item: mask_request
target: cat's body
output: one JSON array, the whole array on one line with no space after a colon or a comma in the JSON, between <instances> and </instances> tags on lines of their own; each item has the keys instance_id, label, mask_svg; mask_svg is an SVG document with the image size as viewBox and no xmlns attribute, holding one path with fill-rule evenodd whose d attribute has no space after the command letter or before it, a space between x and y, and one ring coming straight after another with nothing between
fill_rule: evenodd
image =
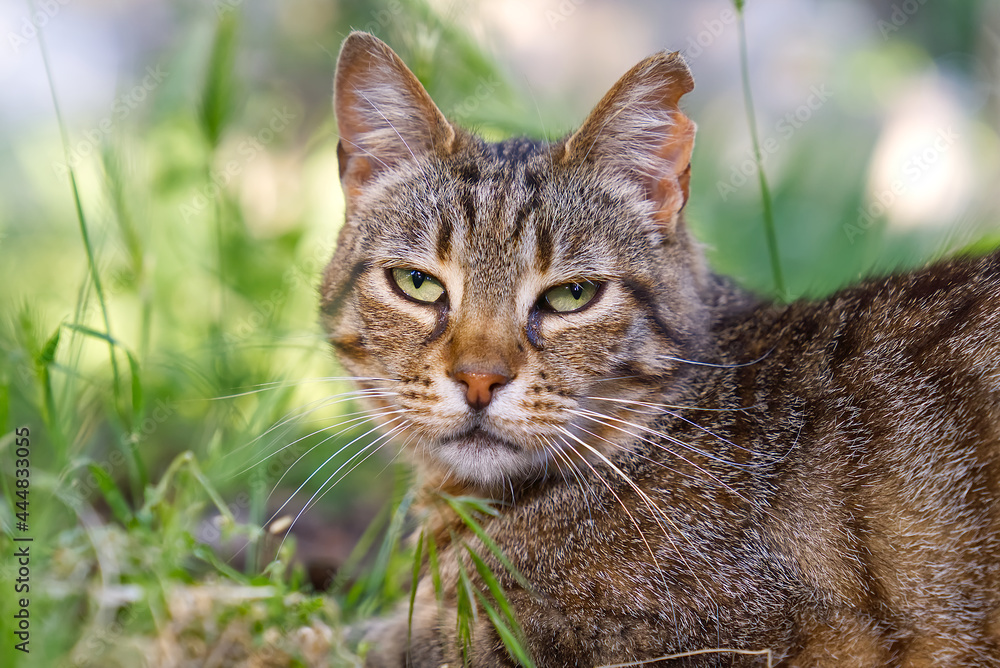
<instances>
[{"instance_id":1,"label":"cat's body","mask_svg":"<svg viewBox=\"0 0 1000 668\"><path fill-rule=\"evenodd\" d=\"M494 496L506 502L485 529L531 586L527 590L501 565L493 562L539 666L597 666L702 650L771 650L774 665L793 666L1000 666L1000 255L943 263L917 273L867 282L819 302L777 307L757 302L707 271L681 220L694 127L676 107L692 82L676 56L656 55L637 66L605 97L578 133L552 146L516 140L491 146L447 124L396 56L377 40L358 33L346 42L338 70L337 105L348 219L322 291L325 323L342 362L358 377L385 428L413 451L425 485ZM473 534L445 516L437 532L459 537L440 553L445 596L440 604L429 581L419 584L411 632L405 614L374 629L373 665L460 665L455 619L457 563L469 545L491 558ZM468 658L473 666L513 665L489 618L480 614ZM715 651L657 665L768 665L764 655Z\"/></svg>"}]
</instances>

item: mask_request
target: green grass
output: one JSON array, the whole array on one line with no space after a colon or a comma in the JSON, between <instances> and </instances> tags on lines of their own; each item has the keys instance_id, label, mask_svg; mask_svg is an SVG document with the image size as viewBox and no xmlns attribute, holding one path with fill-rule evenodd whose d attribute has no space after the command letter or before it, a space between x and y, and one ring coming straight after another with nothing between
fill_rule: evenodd
<instances>
[{"instance_id":1,"label":"green grass","mask_svg":"<svg viewBox=\"0 0 1000 668\"><path fill-rule=\"evenodd\" d=\"M169 74L99 145L84 146L58 117L59 142L46 138L31 189L48 213L33 230L10 229L4 249L23 255L5 274L23 288L4 294L9 316L0 324L3 501L0 505L0 578L6 587L17 575L14 537L30 537L30 655L0 643L0 665L134 665L137 656L158 657L155 639L166 639L182 653L212 652L229 643L268 654L279 665L353 662L335 635L343 621L382 612L406 598L412 571L407 475L385 471L387 458L351 459L357 447L333 458L324 471L345 464L351 473L318 499L317 514L394 499L369 533L374 559L366 559L365 540L331 592L311 593L302 570L290 565L295 540L284 541L274 562L277 538L264 530L270 495L282 502L334 453L368 431L364 425L323 433L354 408L325 398L346 391L330 358L316 321L315 287L343 215L330 119L310 126L295 98L248 93L238 71L244 28L238 11L194 17L190 40L153 62ZM428 39L417 61L425 71L464 73L427 86L457 106L485 79L498 91L492 102L462 109L474 125L503 105L498 72L460 32L419 3L407 3L393 20L420 23ZM29 427L31 449L26 531L18 531L14 428ZM294 163L294 182L265 216L253 184L284 168L280 160ZM10 639L17 601L5 595L0 603L2 637ZM301 502L320 489L321 476L296 495ZM492 605L498 590L493 586L471 603ZM316 637L311 658L300 641L302 632Z\"/></svg>"},{"instance_id":2,"label":"green grass","mask_svg":"<svg viewBox=\"0 0 1000 668\"><path fill-rule=\"evenodd\" d=\"M349 26L373 27L400 52L447 114L493 138L522 133L543 137L578 121L540 112L498 64L454 21L417 0L351 5L320 45L275 36L269 55L284 76L251 74L260 34L235 10L217 13L211 5L184 15L183 41L151 56L121 88L123 95L141 81L146 64L169 73L83 156L87 128L58 123L23 137L2 137L18 170L0 162L6 185L0 193L2 233L0 360L0 666L131 666L139 656L156 656L156 637L190 654L231 646L250 648L283 665L349 664L355 660L335 636L344 623L406 604L416 563L426 563L439 597L438 546L406 519L413 500L406 473L381 456L356 456L369 428L358 422L323 433L357 409L330 398L347 391L316 323L316 286L344 213L337 180L335 127L328 106L334 55ZM877 127L858 127L833 110L795 136L787 149L793 169L770 173L773 225L788 297L823 294L869 269L923 261L940 248L942 237L894 237L878 225L850 243L842 232L864 200L863 179ZM773 291L775 274L762 220L759 191L749 186L723 202L714 185L729 169L709 118L701 126L688 219L710 248L713 264L760 292ZM349 508L385 506L328 592L313 592L291 558L296 545L263 530L275 506L304 484L293 500L302 504L319 491L316 517L343 517ZM483 547L463 551L457 623L466 635L473 617L487 615L509 650L526 665L517 624L495 570L512 568L481 527L495 510L478 500L443 498ZM30 656L11 646L18 601L7 592L18 576L14 538L30 536ZM30 428L29 531L17 530L16 433L21 426ZM325 494L319 484L332 470L356 467ZM983 253L1000 241L987 235L973 249Z\"/></svg>"}]
</instances>

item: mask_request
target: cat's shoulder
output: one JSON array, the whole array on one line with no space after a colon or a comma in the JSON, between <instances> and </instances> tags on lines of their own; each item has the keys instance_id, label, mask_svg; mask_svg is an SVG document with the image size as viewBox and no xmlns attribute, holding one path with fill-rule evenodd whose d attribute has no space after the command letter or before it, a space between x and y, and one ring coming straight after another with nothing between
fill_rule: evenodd
<instances>
[{"instance_id":1,"label":"cat's shoulder","mask_svg":"<svg viewBox=\"0 0 1000 668\"><path fill-rule=\"evenodd\" d=\"M725 297L719 300L714 332L721 360L742 365L757 358L776 364L792 365L819 374L822 369L897 366L912 358L952 365L959 359L1000 369L1000 249L979 257L961 256L935 262L914 270L867 278L821 299L802 299L786 304L740 298L740 292L727 289Z\"/></svg>"},{"instance_id":2,"label":"cat's shoulder","mask_svg":"<svg viewBox=\"0 0 1000 668\"><path fill-rule=\"evenodd\" d=\"M871 334L892 337L894 333L904 336L917 337L933 332L940 338L960 336L962 332L1000 325L1000 249L978 257L960 256L932 263L912 271L891 274L884 277L868 279L834 294L823 306L847 319L879 330Z\"/></svg>"},{"instance_id":3,"label":"cat's shoulder","mask_svg":"<svg viewBox=\"0 0 1000 668\"><path fill-rule=\"evenodd\" d=\"M977 313L1000 319L1000 247L990 253L978 256L962 255L929 263L916 269L866 277L821 299L801 299L784 306L760 300L754 304L744 300L729 298L728 304L738 317L766 321L770 327L802 319L864 322L868 321L902 325L911 318L919 318L925 325L933 324L932 316L950 314L953 321L960 313L969 316Z\"/></svg>"},{"instance_id":4,"label":"cat's shoulder","mask_svg":"<svg viewBox=\"0 0 1000 668\"><path fill-rule=\"evenodd\" d=\"M895 272L883 277L870 278L842 291L845 296L868 297L897 302L906 307L922 307L948 301L956 297L980 297L984 300L991 296L987 290L1000 282L1000 248L980 256L962 255L928 264L918 269L906 272ZM1000 302L995 303L1000 308Z\"/></svg>"}]
</instances>

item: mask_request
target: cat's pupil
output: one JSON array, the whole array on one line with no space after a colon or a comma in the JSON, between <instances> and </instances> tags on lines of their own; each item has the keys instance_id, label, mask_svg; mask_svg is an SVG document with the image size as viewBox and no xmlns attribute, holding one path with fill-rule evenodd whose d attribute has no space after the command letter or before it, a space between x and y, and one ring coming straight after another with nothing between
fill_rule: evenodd
<instances>
[{"instance_id":1,"label":"cat's pupil","mask_svg":"<svg viewBox=\"0 0 1000 668\"><path fill-rule=\"evenodd\" d=\"M410 273L413 284L415 288L419 289L425 280L426 276L421 272L413 269Z\"/></svg>"},{"instance_id":2,"label":"cat's pupil","mask_svg":"<svg viewBox=\"0 0 1000 668\"><path fill-rule=\"evenodd\" d=\"M575 300L579 300L583 292L583 286L575 282L570 288L571 294Z\"/></svg>"}]
</instances>

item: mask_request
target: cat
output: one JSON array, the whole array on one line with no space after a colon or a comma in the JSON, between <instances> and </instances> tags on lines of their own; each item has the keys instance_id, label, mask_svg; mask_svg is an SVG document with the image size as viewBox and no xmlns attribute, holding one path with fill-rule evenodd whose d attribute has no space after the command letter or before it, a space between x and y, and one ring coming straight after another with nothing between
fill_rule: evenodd
<instances>
[{"instance_id":1,"label":"cat","mask_svg":"<svg viewBox=\"0 0 1000 668\"><path fill-rule=\"evenodd\" d=\"M694 80L679 54L658 52L626 72L572 135L551 144L517 138L490 144L449 122L396 54L373 35L354 32L344 41L335 77L338 153L347 217L321 286L321 320L341 364L352 374L380 425L411 457L427 499L437 490L496 499L498 515L482 518L483 528L522 577L508 571L481 538L445 510L431 517L440 539L441 602L426 572L417 585L414 607L368 627L371 666L516 666L489 617L480 613L464 646L456 633L458 562L479 582L459 543L475 547L496 574L523 631L523 643L539 667L622 664L676 666L1000 666L1000 254L948 260L915 272L864 281L823 300L779 305L760 300L711 272L683 220L696 125L678 107Z\"/></svg>"}]
</instances>

